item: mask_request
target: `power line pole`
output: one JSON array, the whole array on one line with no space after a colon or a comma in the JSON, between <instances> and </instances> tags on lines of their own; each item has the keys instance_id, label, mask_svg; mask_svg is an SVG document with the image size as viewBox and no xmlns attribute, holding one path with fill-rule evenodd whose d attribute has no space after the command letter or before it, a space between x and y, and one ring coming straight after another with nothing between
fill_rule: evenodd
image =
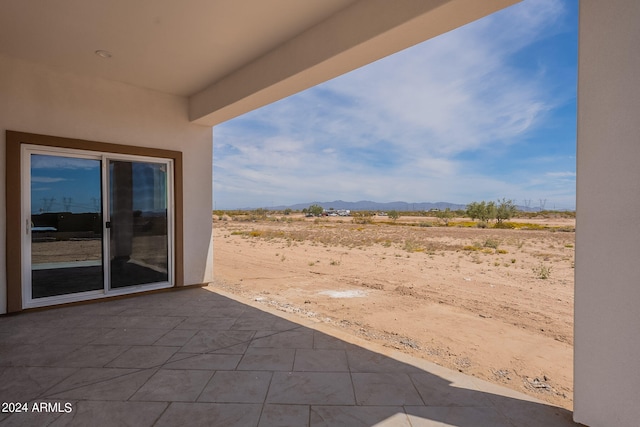
<instances>
[{"instance_id":1,"label":"power line pole","mask_svg":"<svg viewBox=\"0 0 640 427\"><path fill-rule=\"evenodd\" d=\"M543 211L545 208L545 204L546 206L547 199L539 199L540 205L540 211Z\"/></svg>"}]
</instances>

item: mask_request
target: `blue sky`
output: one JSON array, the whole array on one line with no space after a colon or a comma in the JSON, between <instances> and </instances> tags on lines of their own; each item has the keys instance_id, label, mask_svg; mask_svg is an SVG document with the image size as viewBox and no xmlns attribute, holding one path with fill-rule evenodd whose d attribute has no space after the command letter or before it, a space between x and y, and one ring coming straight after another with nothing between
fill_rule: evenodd
<instances>
[{"instance_id":1,"label":"blue sky","mask_svg":"<svg viewBox=\"0 0 640 427\"><path fill-rule=\"evenodd\" d=\"M102 204L101 179L101 160L93 159L37 154L31 154L31 213L36 214L50 212L67 212L78 213L99 212ZM131 177L133 188L133 210L164 212L166 208L165 165L141 162L132 162ZM123 179L128 180L126 170Z\"/></svg>"},{"instance_id":2,"label":"blue sky","mask_svg":"<svg viewBox=\"0 0 640 427\"><path fill-rule=\"evenodd\" d=\"M274 206L317 201L346 200L467 203L507 197L522 205L528 199L534 208L546 199L546 208L575 209L577 42L578 0L526 0L514 6L295 95L214 127L214 208L221 209Z\"/></svg>"}]
</instances>

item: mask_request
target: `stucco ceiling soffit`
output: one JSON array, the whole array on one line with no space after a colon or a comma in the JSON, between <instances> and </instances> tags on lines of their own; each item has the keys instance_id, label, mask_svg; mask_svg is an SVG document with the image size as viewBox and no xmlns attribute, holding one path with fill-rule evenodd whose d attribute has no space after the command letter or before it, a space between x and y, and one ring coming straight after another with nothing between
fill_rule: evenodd
<instances>
[{"instance_id":1,"label":"stucco ceiling soffit","mask_svg":"<svg viewBox=\"0 0 640 427\"><path fill-rule=\"evenodd\" d=\"M214 125L293 94L468 23L515 3L521 0L424 0L361 0L352 4L253 61L243 66L189 98L190 120L205 125Z\"/></svg>"}]
</instances>

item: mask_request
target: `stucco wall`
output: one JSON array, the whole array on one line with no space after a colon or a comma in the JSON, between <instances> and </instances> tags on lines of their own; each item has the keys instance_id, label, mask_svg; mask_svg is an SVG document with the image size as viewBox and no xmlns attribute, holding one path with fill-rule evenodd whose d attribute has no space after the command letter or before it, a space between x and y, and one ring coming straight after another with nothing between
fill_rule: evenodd
<instances>
[{"instance_id":1,"label":"stucco wall","mask_svg":"<svg viewBox=\"0 0 640 427\"><path fill-rule=\"evenodd\" d=\"M31 133L182 151L184 170L184 284L203 283L212 279L212 244L211 221L212 191L212 128L189 123L186 99L141 89L105 80L88 78L58 71L0 55L0 166L0 283L0 314L6 310L5 243L6 230L5 209L5 129Z\"/></svg>"},{"instance_id":2,"label":"stucco wall","mask_svg":"<svg viewBox=\"0 0 640 427\"><path fill-rule=\"evenodd\" d=\"M580 15L578 114L576 286L575 293L575 352L574 417L576 421L592 426L637 426L640 419L640 406L637 401L640 387L640 241L640 58L637 51L640 44L640 3L635 0L580 0Z\"/></svg>"}]
</instances>

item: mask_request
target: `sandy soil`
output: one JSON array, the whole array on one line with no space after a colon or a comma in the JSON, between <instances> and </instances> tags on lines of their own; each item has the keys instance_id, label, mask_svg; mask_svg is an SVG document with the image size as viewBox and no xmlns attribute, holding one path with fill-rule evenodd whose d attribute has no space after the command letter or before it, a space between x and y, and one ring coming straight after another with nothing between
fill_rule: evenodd
<instances>
[{"instance_id":1,"label":"sandy soil","mask_svg":"<svg viewBox=\"0 0 640 427\"><path fill-rule=\"evenodd\" d=\"M524 392L559 406L572 409L573 282L575 232L408 226L401 223L424 222L426 218L400 218L395 225L385 217L372 224L354 224L350 218L338 218L243 221L214 219L215 286L240 296L339 327L356 335L486 380ZM550 226L576 227L573 219L536 220ZM546 269L550 269L547 279L542 279Z\"/></svg>"}]
</instances>

